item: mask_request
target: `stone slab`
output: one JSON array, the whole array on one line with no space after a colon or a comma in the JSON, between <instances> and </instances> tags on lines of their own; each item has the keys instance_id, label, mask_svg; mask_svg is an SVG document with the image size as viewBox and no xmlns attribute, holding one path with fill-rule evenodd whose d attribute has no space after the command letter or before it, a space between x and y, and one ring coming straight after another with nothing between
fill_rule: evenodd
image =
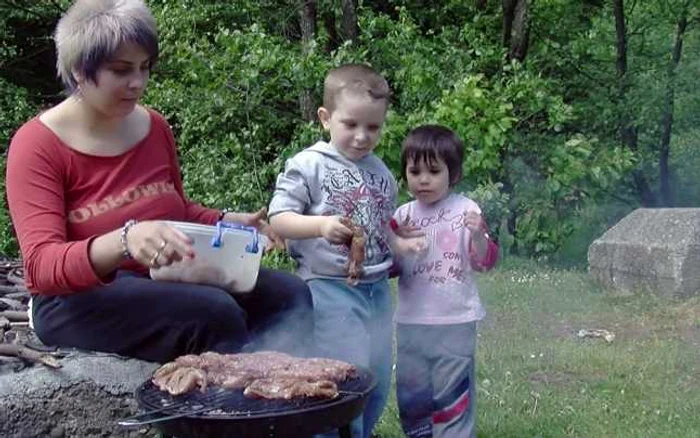
<instances>
[{"instance_id":1,"label":"stone slab","mask_svg":"<svg viewBox=\"0 0 700 438\"><path fill-rule=\"evenodd\" d=\"M672 209L637 209L621 220L590 245L588 253L589 273L604 287L626 293L634 293L642 290L669 297L688 297L700 294L700 209L692 208L674 208Z\"/></svg>"},{"instance_id":2,"label":"stone slab","mask_svg":"<svg viewBox=\"0 0 700 438\"><path fill-rule=\"evenodd\" d=\"M70 437L157 437L155 429L145 428L137 430L120 428L117 424L118 420L137 413L138 409L133 391L154 372L158 364L97 353L72 353L61 360L62 368L55 370L43 366L35 365L17 372L3 372L0 376L0 437L13 438L49 437L53 438Z\"/></svg>"}]
</instances>

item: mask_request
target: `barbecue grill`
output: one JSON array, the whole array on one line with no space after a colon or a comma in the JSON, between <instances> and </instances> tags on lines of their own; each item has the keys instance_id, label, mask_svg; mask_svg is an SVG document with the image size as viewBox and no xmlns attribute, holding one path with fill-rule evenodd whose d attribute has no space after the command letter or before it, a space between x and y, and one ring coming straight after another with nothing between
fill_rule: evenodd
<instances>
[{"instance_id":1,"label":"barbecue grill","mask_svg":"<svg viewBox=\"0 0 700 438\"><path fill-rule=\"evenodd\" d=\"M254 438L272 437L277 438L302 438L339 428L341 438L350 438L349 422L361 413L369 395L376 385L376 379L369 370L357 366L357 376L338 384L339 396L333 399L316 399L304 398L289 400L252 399L244 396L242 389L227 389L219 387L210 387L205 392L195 391L175 397L155 386L149 379L136 390L136 398L143 413L120 421L119 426L134 427L151 424L167 435L179 438L233 438L237 437Z\"/></svg>"}]
</instances>

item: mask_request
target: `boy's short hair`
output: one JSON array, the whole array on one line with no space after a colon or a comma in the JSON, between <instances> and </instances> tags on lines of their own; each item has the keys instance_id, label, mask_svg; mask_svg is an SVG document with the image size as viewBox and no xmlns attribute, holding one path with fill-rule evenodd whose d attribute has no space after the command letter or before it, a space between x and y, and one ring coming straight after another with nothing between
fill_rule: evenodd
<instances>
[{"instance_id":1,"label":"boy's short hair","mask_svg":"<svg viewBox=\"0 0 700 438\"><path fill-rule=\"evenodd\" d=\"M422 125L409 132L402 144L401 157L402 176L406 180L406 167L409 161L418 162L423 161L427 163L433 162L437 159L443 160L448 166L450 185L454 186L462 177L462 167L464 152L464 144L454 131L446 127L438 125Z\"/></svg>"},{"instance_id":2,"label":"boy's short hair","mask_svg":"<svg viewBox=\"0 0 700 438\"><path fill-rule=\"evenodd\" d=\"M390 92L389 86L385 78L370 67L364 64L345 64L329 71L324 81L323 100L323 106L330 112L334 111L337 98L343 92L349 92L359 95L365 95L377 100L383 99L388 103Z\"/></svg>"},{"instance_id":3,"label":"boy's short hair","mask_svg":"<svg viewBox=\"0 0 700 438\"><path fill-rule=\"evenodd\" d=\"M57 54L57 74L67 89L72 92L76 90L77 82L72 71L77 71L93 82L96 80L96 73L103 63L109 60L123 43L131 42L139 45L151 56L151 66L158 58L158 39L155 19L142 0L76 0L58 22L54 35Z\"/></svg>"}]
</instances>

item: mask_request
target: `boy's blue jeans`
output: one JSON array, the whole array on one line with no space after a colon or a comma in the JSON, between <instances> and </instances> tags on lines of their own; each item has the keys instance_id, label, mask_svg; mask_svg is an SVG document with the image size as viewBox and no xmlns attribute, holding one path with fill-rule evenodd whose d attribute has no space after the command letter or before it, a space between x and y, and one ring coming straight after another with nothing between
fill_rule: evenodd
<instances>
[{"instance_id":1,"label":"boy's blue jeans","mask_svg":"<svg viewBox=\"0 0 700 438\"><path fill-rule=\"evenodd\" d=\"M387 279L371 283L348 286L344 280L314 279L307 281L313 297L315 323L316 355L342 360L370 369L377 379L377 388L370 394L363 415L352 422L352 438L369 438L374 426L380 417L387 401L390 384L392 365L393 310L389 284ZM337 436L337 432L322 436Z\"/></svg>"}]
</instances>

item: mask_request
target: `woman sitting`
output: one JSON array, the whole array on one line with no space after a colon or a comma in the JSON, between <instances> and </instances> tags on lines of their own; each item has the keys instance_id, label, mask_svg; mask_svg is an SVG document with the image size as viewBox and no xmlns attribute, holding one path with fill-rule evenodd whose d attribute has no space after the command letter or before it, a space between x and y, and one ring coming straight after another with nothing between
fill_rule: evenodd
<instances>
[{"instance_id":1,"label":"woman sitting","mask_svg":"<svg viewBox=\"0 0 700 438\"><path fill-rule=\"evenodd\" d=\"M214 224L220 219L254 226L266 233L265 211L254 213L225 213L196 204L185 198L172 130L160 114L138 104L158 56L158 39L154 17L141 0L77 0L60 20L55 31L58 75L71 94L65 100L22 125L13 138L8 154L6 184L8 203L23 258L25 282L32 295L34 327L39 338L46 344L115 353L151 361L166 362L180 355L208 351L227 353L240 351L242 347L296 349L313 329L311 296L304 282L290 273L261 269L254 291L239 297L213 286L150 280L147 268L163 266L194 256L190 238L162 221L169 220Z\"/></svg>"}]
</instances>

